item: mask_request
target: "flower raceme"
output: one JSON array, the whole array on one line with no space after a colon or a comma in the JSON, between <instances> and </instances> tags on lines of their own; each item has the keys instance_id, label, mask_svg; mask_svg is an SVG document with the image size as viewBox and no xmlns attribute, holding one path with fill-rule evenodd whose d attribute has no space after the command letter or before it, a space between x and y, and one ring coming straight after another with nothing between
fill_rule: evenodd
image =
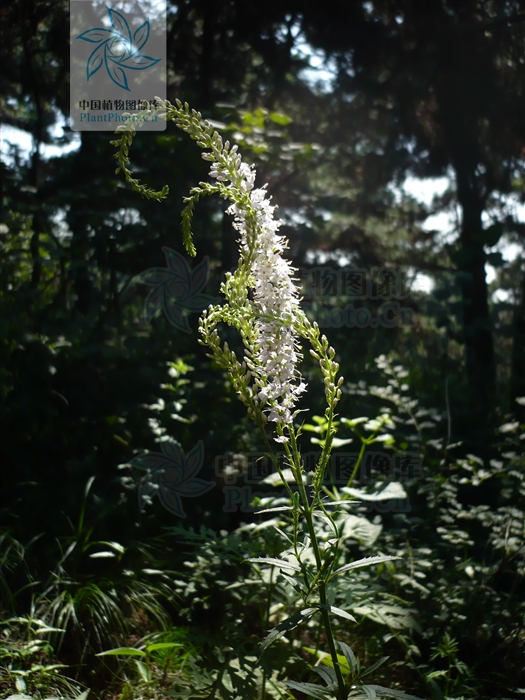
<instances>
[{"instance_id":1,"label":"flower raceme","mask_svg":"<svg viewBox=\"0 0 525 700\"><path fill-rule=\"evenodd\" d=\"M234 388L247 408L249 416L259 423L271 422L275 424L278 442L287 443L293 431L293 422L298 412L297 403L307 388L297 367L303 356L300 338L306 339L312 346L311 354L318 360L324 380L327 403L327 419L330 423L336 405L340 399L342 378L337 379L338 366L334 359L335 353L324 336L320 337L318 325L309 321L300 305L300 294L294 278L295 270L283 254L288 248L288 241L278 233L281 222L274 217L276 207L272 205L265 186L255 189L255 168L243 162L236 145L230 146L199 113L178 101L174 104L157 99L166 110L164 117L189 134L204 151L202 158L212 164L209 173L216 183L202 182L190 191L182 217L183 238L188 253L194 257L196 251L192 241L191 220L195 204L204 196L218 194L231 203L226 212L233 217L233 226L239 234L239 261L235 271L227 274L221 288L226 303L208 307L201 316L199 330L202 343L210 348L213 359L228 372ZM119 147L117 172L122 171L134 190L151 199L161 200L168 194L167 186L157 193L135 180L128 167L129 161L128 152L139 118L119 127L121 139L112 143ZM240 362L226 342L222 345L217 328L221 322L238 328L244 345L244 357Z\"/></svg>"},{"instance_id":2,"label":"flower raceme","mask_svg":"<svg viewBox=\"0 0 525 700\"><path fill-rule=\"evenodd\" d=\"M213 160L210 176L235 188L241 196L227 209L227 213L235 217L233 225L240 235L239 243L242 257L250 261L249 273L252 279L253 299L256 314L253 329L255 352L252 357L245 355L245 360L257 388L256 398L267 415L267 420L283 425L290 425L295 415L293 411L297 401L306 388L297 371L297 363L302 359L301 348L293 322L299 311L299 291L293 280L294 268L283 256L283 252L289 247L285 238L277 233L281 223L273 217L275 208L267 197L266 187L254 190L255 174L254 167L243 163L236 146L229 148L229 142L223 145L220 138L211 153L202 153L204 160Z\"/></svg>"}]
</instances>

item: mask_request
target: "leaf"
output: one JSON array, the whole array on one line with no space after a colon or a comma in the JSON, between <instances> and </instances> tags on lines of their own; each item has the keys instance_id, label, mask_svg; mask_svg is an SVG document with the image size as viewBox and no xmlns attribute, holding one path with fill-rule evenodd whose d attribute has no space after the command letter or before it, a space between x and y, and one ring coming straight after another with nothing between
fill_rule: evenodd
<instances>
[{"instance_id":1,"label":"leaf","mask_svg":"<svg viewBox=\"0 0 525 700\"><path fill-rule=\"evenodd\" d=\"M291 118L284 114L279 112L273 112L269 114L269 119L275 123L280 125L285 126L293 122Z\"/></svg>"},{"instance_id":2,"label":"leaf","mask_svg":"<svg viewBox=\"0 0 525 700\"><path fill-rule=\"evenodd\" d=\"M368 686L364 685L365 686L360 686L360 690L362 690L365 694L368 700L376 700L377 696L375 691L372 686Z\"/></svg>"},{"instance_id":3,"label":"leaf","mask_svg":"<svg viewBox=\"0 0 525 700\"><path fill-rule=\"evenodd\" d=\"M133 36L133 41L137 47L137 51L140 51L147 42L149 38L150 32L150 23L147 19L135 32Z\"/></svg>"},{"instance_id":4,"label":"leaf","mask_svg":"<svg viewBox=\"0 0 525 700\"><path fill-rule=\"evenodd\" d=\"M134 54L126 59L119 61L120 65L121 65L128 69L133 70L145 70L152 67L160 61L160 59L156 59L152 57L140 54L136 55Z\"/></svg>"},{"instance_id":5,"label":"leaf","mask_svg":"<svg viewBox=\"0 0 525 700\"><path fill-rule=\"evenodd\" d=\"M129 647L120 647L96 654L96 656L108 656L106 655L115 656L138 656L145 657L146 653L141 650Z\"/></svg>"},{"instance_id":6,"label":"leaf","mask_svg":"<svg viewBox=\"0 0 525 700\"><path fill-rule=\"evenodd\" d=\"M390 657L388 656L384 656L373 664L373 665L366 669L361 675L364 677L369 674L376 670L387 661Z\"/></svg>"},{"instance_id":7,"label":"leaf","mask_svg":"<svg viewBox=\"0 0 525 700\"><path fill-rule=\"evenodd\" d=\"M341 650L352 674L353 677L356 671L356 667L358 668L355 657L351 648L345 643L339 641L338 643Z\"/></svg>"},{"instance_id":8,"label":"leaf","mask_svg":"<svg viewBox=\"0 0 525 700\"><path fill-rule=\"evenodd\" d=\"M99 551L101 552L96 552L89 555L89 558L115 558L116 556L117 555L113 552L107 551Z\"/></svg>"},{"instance_id":9,"label":"leaf","mask_svg":"<svg viewBox=\"0 0 525 700\"><path fill-rule=\"evenodd\" d=\"M136 660L135 662L142 678L146 683L151 683L151 671L149 667L142 661Z\"/></svg>"},{"instance_id":10,"label":"leaf","mask_svg":"<svg viewBox=\"0 0 525 700\"><path fill-rule=\"evenodd\" d=\"M105 63L108 74L111 80L118 86L125 90L130 91L128 83L127 77L123 69L116 64L115 60L110 57L108 61L107 47L107 43L105 46Z\"/></svg>"},{"instance_id":11,"label":"leaf","mask_svg":"<svg viewBox=\"0 0 525 700\"><path fill-rule=\"evenodd\" d=\"M360 417L353 419L348 419L343 417L340 419L343 424L347 425L352 428L362 423L365 423L369 421L369 417Z\"/></svg>"},{"instance_id":12,"label":"leaf","mask_svg":"<svg viewBox=\"0 0 525 700\"><path fill-rule=\"evenodd\" d=\"M105 545L111 548L115 551L120 554L124 554L125 552L125 547L120 544L120 543L112 541L101 541L97 544Z\"/></svg>"},{"instance_id":13,"label":"leaf","mask_svg":"<svg viewBox=\"0 0 525 700\"><path fill-rule=\"evenodd\" d=\"M261 643L261 655L268 646L278 639L294 629L304 622L308 620L311 616L317 612L317 608L306 608L286 619L273 629L270 632Z\"/></svg>"},{"instance_id":14,"label":"leaf","mask_svg":"<svg viewBox=\"0 0 525 700\"><path fill-rule=\"evenodd\" d=\"M103 65L102 50L105 44L101 44L103 45L97 47L90 55L87 61L86 68L86 78L89 82L89 80L101 67Z\"/></svg>"},{"instance_id":15,"label":"leaf","mask_svg":"<svg viewBox=\"0 0 525 700\"><path fill-rule=\"evenodd\" d=\"M127 38L130 43L131 41L131 32L127 21L123 15L117 11L109 8L105 8L108 10L109 18L111 24L117 31L122 37Z\"/></svg>"},{"instance_id":16,"label":"leaf","mask_svg":"<svg viewBox=\"0 0 525 700\"><path fill-rule=\"evenodd\" d=\"M332 447L337 448L353 442L353 438L342 439L340 438L334 437L332 440Z\"/></svg>"},{"instance_id":17,"label":"leaf","mask_svg":"<svg viewBox=\"0 0 525 700\"><path fill-rule=\"evenodd\" d=\"M364 558L359 560L345 565L341 567L334 572L334 577L342 573L359 568L369 566L375 564L402 558L398 556L380 555Z\"/></svg>"},{"instance_id":18,"label":"leaf","mask_svg":"<svg viewBox=\"0 0 525 700\"><path fill-rule=\"evenodd\" d=\"M87 690L83 692L78 696L74 699L77 700L87 700L90 691L88 688Z\"/></svg>"},{"instance_id":19,"label":"leaf","mask_svg":"<svg viewBox=\"0 0 525 700\"><path fill-rule=\"evenodd\" d=\"M268 484L274 486L280 486L283 482L281 476L278 472L274 472L260 481L259 483L264 484ZM283 479L288 483L295 483L296 481L293 472L289 467L285 469L281 470ZM302 476L303 483L306 484L307 478L304 473Z\"/></svg>"},{"instance_id":20,"label":"leaf","mask_svg":"<svg viewBox=\"0 0 525 700\"><path fill-rule=\"evenodd\" d=\"M337 616L342 618L347 619L353 622L358 622L352 615L341 609L337 607L323 604L318 604L319 608L325 609Z\"/></svg>"},{"instance_id":21,"label":"leaf","mask_svg":"<svg viewBox=\"0 0 525 700\"><path fill-rule=\"evenodd\" d=\"M374 605L376 604L366 605L353 605L352 607L354 613L365 616L374 621L380 624L386 625L392 629L405 629L418 628L417 623L411 615L412 611L395 605Z\"/></svg>"},{"instance_id":22,"label":"leaf","mask_svg":"<svg viewBox=\"0 0 525 700\"><path fill-rule=\"evenodd\" d=\"M401 691L385 688L381 686L376 685L366 686L371 688L381 697L394 698L398 700L421 700L421 698L411 695L405 693Z\"/></svg>"},{"instance_id":23,"label":"leaf","mask_svg":"<svg viewBox=\"0 0 525 700\"><path fill-rule=\"evenodd\" d=\"M337 689L338 683L336 674L334 669L330 667L316 666L312 670L316 672L323 679L327 686L330 690L335 692Z\"/></svg>"},{"instance_id":24,"label":"leaf","mask_svg":"<svg viewBox=\"0 0 525 700\"><path fill-rule=\"evenodd\" d=\"M249 561L253 563L264 564L274 566L278 568L282 568L289 569L296 571L300 571L300 567L296 564L292 562L280 559L267 557L257 557L255 558L249 558L245 561Z\"/></svg>"},{"instance_id":25,"label":"leaf","mask_svg":"<svg viewBox=\"0 0 525 700\"><path fill-rule=\"evenodd\" d=\"M148 653L169 648L175 648L175 647L179 648L185 646L181 643L169 643L155 643L147 646L146 649Z\"/></svg>"},{"instance_id":26,"label":"leaf","mask_svg":"<svg viewBox=\"0 0 525 700\"><path fill-rule=\"evenodd\" d=\"M93 28L86 31L77 36L76 39L81 39L88 42L93 43L98 43L109 40L114 35L112 31L104 28Z\"/></svg>"},{"instance_id":27,"label":"leaf","mask_svg":"<svg viewBox=\"0 0 525 700\"><path fill-rule=\"evenodd\" d=\"M285 685L289 688L293 690L297 690L301 692L310 697L312 697L318 700L330 700L330 697L325 690L321 687L314 684L308 683L299 682L291 681L285 681Z\"/></svg>"},{"instance_id":28,"label":"leaf","mask_svg":"<svg viewBox=\"0 0 525 700\"><path fill-rule=\"evenodd\" d=\"M359 499L363 501L369 501L373 502L380 501L398 499L407 499L407 494L401 483L397 482L376 484L375 488L381 487L373 493L369 493L359 489L343 487L339 490L351 496Z\"/></svg>"},{"instance_id":29,"label":"leaf","mask_svg":"<svg viewBox=\"0 0 525 700\"><path fill-rule=\"evenodd\" d=\"M272 512L282 512L294 510L292 506L278 506L280 507L269 508L254 512L255 515L260 514L262 514Z\"/></svg>"}]
</instances>

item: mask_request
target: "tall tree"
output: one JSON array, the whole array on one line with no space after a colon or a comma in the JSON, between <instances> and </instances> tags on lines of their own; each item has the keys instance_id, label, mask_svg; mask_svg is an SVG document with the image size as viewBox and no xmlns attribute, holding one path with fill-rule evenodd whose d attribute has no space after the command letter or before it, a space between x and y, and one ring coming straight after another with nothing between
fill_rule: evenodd
<instances>
[{"instance_id":1,"label":"tall tree","mask_svg":"<svg viewBox=\"0 0 525 700\"><path fill-rule=\"evenodd\" d=\"M467 373L472 424L482 433L494 406L496 372L485 269L486 254L483 246L494 245L504 230L503 224L484 228L482 215L493 203L494 196L513 192L524 174L525 118L525 3L521 0L466 0L454 3L447 0L375 0L361 3L333 3L335 11L328 13L317 3L304 3L301 8L303 29L310 42L335 58L339 67L337 92L342 99L361 96L369 107L385 117L391 150L383 155L391 159L393 149L397 154L395 167L399 173L409 169L419 177L445 175L451 168L455 179L457 200L462 212L459 245L455 258L463 299L462 310ZM511 229L515 223L510 218L506 224Z\"/></svg>"}]
</instances>

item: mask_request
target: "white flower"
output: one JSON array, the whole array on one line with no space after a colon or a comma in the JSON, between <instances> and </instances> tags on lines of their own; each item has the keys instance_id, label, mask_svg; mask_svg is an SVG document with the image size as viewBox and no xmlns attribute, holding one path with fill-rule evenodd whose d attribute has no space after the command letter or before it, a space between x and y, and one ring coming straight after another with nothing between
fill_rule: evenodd
<instances>
[{"instance_id":1,"label":"white flower","mask_svg":"<svg viewBox=\"0 0 525 700\"><path fill-rule=\"evenodd\" d=\"M275 207L269 201L265 188L254 189L255 171L253 167L241 162L239 157L233 150L223 156L222 163L213 162L209 175L220 181L228 181L237 186L241 193L249 193L252 212L248 212L238 204L232 204L227 211L234 219L234 227L240 234L241 253L252 256L251 273L254 280L253 301L257 316L254 324L256 353L253 362L246 358L246 362L252 373L258 390L256 395L268 416L268 421L288 425L293 421L295 404L306 388L306 384L301 381L296 366L302 357L300 345L292 324L299 307L299 292L293 280L294 270L289 262L281 254L288 248L287 241L277 233L281 222L274 218ZM255 214L255 231L249 213ZM280 437L277 441L285 442L288 438Z\"/></svg>"}]
</instances>

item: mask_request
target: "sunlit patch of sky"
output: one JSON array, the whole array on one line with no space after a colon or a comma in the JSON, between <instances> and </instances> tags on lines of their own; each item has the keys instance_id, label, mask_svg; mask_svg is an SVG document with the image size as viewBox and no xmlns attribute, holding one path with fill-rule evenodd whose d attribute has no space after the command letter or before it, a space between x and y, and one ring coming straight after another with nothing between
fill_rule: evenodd
<instances>
[{"instance_id":1,"label":"sunlit patch of sky","mask_svg":"<svg viewBox=\"0 0 525 700\"><path fill-rule=\"evenodd\" d=\"M22 160L27 160L33 151L33 138L28 132L8 125L2 124L0 140L0 152L2 160L9 166L13 166L13 148L17 148ZM65 144L40 144L40 153L43 159L48 159L54 157L59 157L79 149L81 144L81 135L77 132L65 131L66 124L66 120L60 112L57 112L57 122L49 129L50 135L54 138L61 138L66 136L69 141Z\"/></svg>"}]
</instances>

